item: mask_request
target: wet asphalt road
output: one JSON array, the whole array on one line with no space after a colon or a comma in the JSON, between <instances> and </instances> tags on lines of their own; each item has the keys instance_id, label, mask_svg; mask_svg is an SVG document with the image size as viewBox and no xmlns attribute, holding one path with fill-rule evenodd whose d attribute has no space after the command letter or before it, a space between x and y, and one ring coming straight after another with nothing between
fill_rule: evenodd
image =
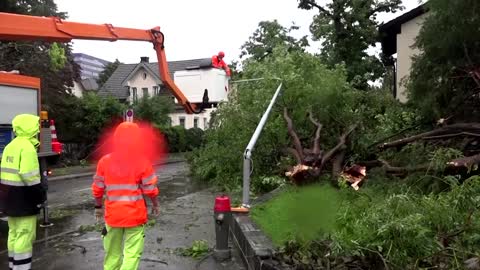
<instances>
[{"instance_id":1,"label":"wet asphalt road","mask_svg":"<svg viewBox=\"0 0 480 270\"><path fill-rule=\"evenodd\" d=\"M179 249L190 247L195 240L206 240L210 248L214 247L215 240L212 210L215 194L212 190L191 181L188 175L187 163L181 162L166 165L156 170L159 180L161 213L159 217L151 221L146 230L145 247L140 269L161 269L184 270L195 269L199 261L179 254ZM103 255L103 249L99 231L94 230L93 204L90 188L91 178L80 178L82 179L53 181L49 183L48 197L51 221L55 225L49 228L37 228L37 242L34 248L34 258L33 269L46 270L59 270L64 269L75 270L102 269ZM218 269L241 270L245 269L234 249L232 260L222 263L215 262L211 256L202 261L198 268L214 270ZM7 227L6 222L0 221L0 269L7 269L6 238Z\"/></svg>"}]
</instances>

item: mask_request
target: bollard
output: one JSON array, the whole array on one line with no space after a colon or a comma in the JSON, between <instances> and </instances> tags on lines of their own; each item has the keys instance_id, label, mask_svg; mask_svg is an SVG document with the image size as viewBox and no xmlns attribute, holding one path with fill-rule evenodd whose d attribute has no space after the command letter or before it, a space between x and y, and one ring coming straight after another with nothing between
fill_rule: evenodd
<instances>
[{"instance_id":1,"label":"bollard","mask_svg":"<svg viewBox=\"0 0 480 270\"><path fill-rule=\"evenodd\" d=\"M230 200L228 196L223 195L221 196L217 196L215 200L214 211L215 230L216 236L216 245L214 251L214 255L215 259L221 261L226 260L230 258L230 250L228 245L229 235L229 228L231 220L231 207Z\"/></svg>"}]
</instances>

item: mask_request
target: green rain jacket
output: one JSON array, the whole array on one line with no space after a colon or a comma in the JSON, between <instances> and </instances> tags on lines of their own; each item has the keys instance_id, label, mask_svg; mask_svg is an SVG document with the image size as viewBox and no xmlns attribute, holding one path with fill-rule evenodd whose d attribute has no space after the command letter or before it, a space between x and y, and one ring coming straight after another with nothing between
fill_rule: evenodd
<instances>
[{"instance_id":1,"label":"green rain jacket","mask_svg":"<svg viewBox=\"0 0 480 270\"><path fill-rule=\"evenodd\" d=\"M4 149L0 166L0 198L3 212L8 216L15 217L37 215L40 211L40 206L46 199L46 194L45 190L41 184L41 179L39 165L36 148L40 145L36 137L39 132L39 117L34 115L26 114L16 115L12 122L13 129L16 136Z\"/></svg>"}]
</instances>

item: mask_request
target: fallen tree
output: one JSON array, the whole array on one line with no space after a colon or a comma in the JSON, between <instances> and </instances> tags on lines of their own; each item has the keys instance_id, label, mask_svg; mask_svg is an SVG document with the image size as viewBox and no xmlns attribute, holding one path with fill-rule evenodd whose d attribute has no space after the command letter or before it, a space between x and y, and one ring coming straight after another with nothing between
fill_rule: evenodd
<instances>
[{"instance_id":1,"label":"fallen tree","mask_svg":"<svg viewBox=\"0 0 480 270\"><path fill-rule=\"evenodd\" d=\"M480 138L480 123L460 123L456 124L448 125L430 131L415 135L405 138L399 139L394 141L381 144L378 146L379 150L384 150L388 148L397 147L401 147L410 143L421 140L429 141L433 140L437 140L450 139L456 137L475 137ZM442 123L441 119L438 123Z\"/></svg>"},{"instance_id":2,"label":"fallen tree","mask_svg":"<svg viewBox=\"0 0 480 270\"><path fill-rule=\"evenodd\" d=\"M283 116L287 124L288 133L293 142L293 148L287 148L286 151L295 157L297 164L285 174L296 184L303 184L312 178L317 177L322 173L327 164L332 163L332 175L337 176L342 172L345 155L345 152L347 148L348 139L352 132L356 129L357 125L352 125L339 137L338 142L332 149L325 151L321 146L321 132L323 125L313 118L313 113L309 112L309 119L316 127L315 136L313 140L313 144L311 148L305 148L303 147L295 129L291 118L288 113L288 109L284 108Z\"/></svg>"},{"instance_id":3,"label":"fallen tree","mask_svg":"<svg viewBox=\"0 0 480 270\"><path fill-rule=\"evenodd\" d=\"M302 146L301 141L296 131L291 118L288 113L288 109L284 107L283 116L287 125L288 133L292 141L293 147L289 147L285 150L294 157L297 164L289 169L285 174L294 183L298 185L307 183L312 179L319 176L325 172L326 167L331 168L330 172L332 177L336 181L340 175L355 188L363 179L365 173L359 174L363 169L382 168L386 173L399 176L405 176L411 173L423 171L429 171L437 173L454 174L470 172L473 167L480 164L480 154L473 155L459 158L448 161L443 168L434 168L430 162L413 166L400 166L392 165L389 161L379 158L373 160L357 162L346 169L345 161L348 139L352 132L356 129L357 125L352 125L339 137L338 142L334 147L327 151L321 147L321 133L323 125L314 118L312 112L307 113L310 121L316 128L311 148L306 148ZM456 123L458 124L445 125L430 131L418 134L384 143L377 144L377 150L375 156L388 149L393 148L399 150L408 144L420 141L444 141L463 137L466 138L480 138L480 123Z\"/></svg>"},{"instance_id":4,"label":"fallen tree","mask_svg":"<svg viewBox=\"0 0 480 270\"><path fill-rule=\"evenodd\" d=\"M445 126L426 132L395 140L390 142L379 144L377 148L379 152L392 148L400 149L408 144L420 141L444 141L457 138L480 138L480 123L458 123ZM388 162L380 158L375 160L357 162L356 164L364 166L368 169L379 167L383 168L386 173L398 175L407 175L405 174L421 171L435 171L436 169L432 167L430 163L420 164L413 166L393 166ZM451 160L447 162L442 170L443 174L452 174L469 172L474 166L478 166L480 163L480 153ZM439 123L444 122L440 120Z\"/></svg>"}]
</instances>

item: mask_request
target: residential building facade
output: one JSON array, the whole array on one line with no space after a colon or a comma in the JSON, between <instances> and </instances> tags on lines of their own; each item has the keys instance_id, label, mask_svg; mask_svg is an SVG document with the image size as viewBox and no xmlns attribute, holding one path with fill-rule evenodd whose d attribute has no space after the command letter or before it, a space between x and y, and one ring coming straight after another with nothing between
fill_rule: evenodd
<instances>
[{"instance_id":1,"label":"residential building facade","mask_svg":"<svg viewBox=\"0 0 480 270\"><path fill-rule=\"evenodd\" d=\"M410 73L412 65L412 58L419 53L418 49L414 47L415 39L419 34L426 16L428 15L426 6L424 4L380 26L379 31L381 36L382 50L384 55L393 57L393 61L389 64L394 69L395 81L394 79L393 92L394 96L401 102L406 102L407 100L406 88L405 83Z\"/></svg>"},{"instance_id":2,"label":"residential building facade","mask_svg":"<svg viewBox=\"0 0 480 270\"><path fill-rule=\"evenodd\" d=\"M159 76L158 63L150 63L148 57L141 57L140 63L134 64L121 64L103 86L99 91L99 95L104 96L112 96L120 101L131 105L145 96L167 96L173 99L176 103L175 111L169 115L172 127L179 125L188 129L196 127L205 130L208 126L212 112L217 108L213 107L205 110L199 114L189 114L185 113L184 108L177 103L176 100L169 90L164 86ZM189 60L168 62L169 69L172 80L174 72L184 70L190 67L199 65L206 60L205 58Z\"/></svg>"}]
</instances>

